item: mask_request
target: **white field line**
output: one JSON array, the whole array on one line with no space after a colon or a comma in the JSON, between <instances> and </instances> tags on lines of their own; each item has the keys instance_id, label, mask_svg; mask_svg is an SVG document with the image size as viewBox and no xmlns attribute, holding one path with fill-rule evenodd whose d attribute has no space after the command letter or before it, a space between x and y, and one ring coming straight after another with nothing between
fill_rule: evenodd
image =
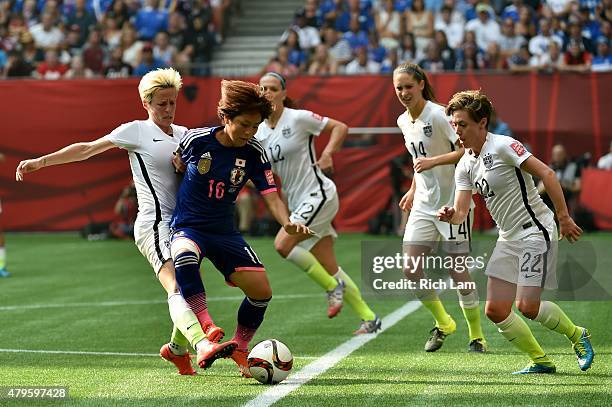
<instances>
[{"instance_id":1,"label":"white field line","mask_svg":"<svg viewBox=\"0 0 612 407\"><path fill-rule=\"evenodd\" d=\"M382 321L382 329L375 334L369 334L356 336L340 345L326 354L322 356L306 366L296 373L289 376L288 380L270 388L244 405L246 407L258 407L269 406L280 400L309 381L330 369L352 353L391 327L416 310L421 306L421 302L414 300L405 304L388 315Z\"/></svg>"},{"instance_id":2,"label":"white field line","mask_svg":"<svg viewBox=\"0 0 612 407\"><path fill-rule=\"evenodd\" d=\"M0 353L27 353L50 354L60 354L64 355L68 354L73 355L102 356L123 356L146 357L159 357L159 353L140 353L118 352L105 352L83 351L75 351L53 350L44 350L22 349L4 349L0 348ZM296 359L300 359L313 360L318 358L313 356L295 356Z\"/></svg>"},{"instance_id":3,"label":"white field line","mask_svg":"<svg viewBox=\"0 0 612 407\"><path fill-rule=\"evenodd\" d=\"M160 300L126 301L114 301L92 302L67 303L47 304L30 304L18 305L0 306L0 311L13 311L38 309L59 308L92 307L105 307L120 306L143 305L149 305L166 304L168 301L160 299ZM273 295L273 301L310 298L324 298L323 294L292 294L288 295ZM242 300L245 296L227 296L223 297L208 297L207 302L228 301L237 301Z\"/></svg>"}]
</instances>

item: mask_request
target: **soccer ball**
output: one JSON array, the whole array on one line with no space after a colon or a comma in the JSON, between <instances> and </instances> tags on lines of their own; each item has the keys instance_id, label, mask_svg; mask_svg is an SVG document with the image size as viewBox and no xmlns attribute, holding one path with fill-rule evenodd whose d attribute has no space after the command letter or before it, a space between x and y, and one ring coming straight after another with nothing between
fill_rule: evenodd
<instances>
[{"instance_id":1,"label":"soccer ball","mask_svg":"<svg viewBox=\"0 0 612 407\"><path fill-rule=\"evenodd\" d=\"M248 356L248 364L251 375L260 382L266 384L276 384L286 379L293 365L293 358L291 353L287 346L281 342L275 339L268 339L257 344L251 351Z\"/></svg>"}]
</instances>

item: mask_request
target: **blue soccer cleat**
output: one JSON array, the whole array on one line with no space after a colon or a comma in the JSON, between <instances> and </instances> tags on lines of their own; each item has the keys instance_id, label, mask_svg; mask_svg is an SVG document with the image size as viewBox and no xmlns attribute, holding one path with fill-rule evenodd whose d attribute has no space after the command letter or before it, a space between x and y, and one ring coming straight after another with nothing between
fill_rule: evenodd
<instances>
[{"instance_id":1,"label":"blue soccer cleat","mask_svg":"<svg viewBox=\"0 0 612 407\"><path fill-rule=\"evenodd\" d=\"M585 328L581 328L582 333L578 341L572 346L575 352L577 357L578 364L581 370L584 371L588 370L591 366L595 355L590 340L590 335L589 331Z\"/></svg>"},{"instance_id":2,"label":"blue soccer cleat","mask_svg":"<svg viewBox=\"0 0 612 407\"><path fill-rule=\"evenodd\" d=\"M521 370L512 373L513 375L530 374L551 374L556 372L556 368L554 365L550 366L545 365L532 362L532 363Z\"/></svg>"},{"instance_id":3,"label":"blue soccer cleat","mask_svg":"<svg viewBox=\"0 0 612 407\"><path fill-rule=\"evenodd\" d=\"M327 314L329 318L333 318L338 315L343 306L343 298L346 285L344 281L338 278L338 283L336 287L331 290L327 292L328 306Z\"/></svg>"},{"instance_id":4,"label":"blue soccer cleat","mask_svg":"<svg viewBox=\"0 0 612 407\"><path fill-rule=\"evenodd\" d=\"M0 277L9 277L11 274L4 268L0 268Z\"/></svg>"},{"instance_id":5,"label":"blue soccer cleat","mask_svg":"<svg viewBox=\"0 0 612 407\"><path fill-rule=\"evenodd\" d=\"M382 321L376 314L374 320L362 320L358 329L352 333L355 335L359 335L366 334L375 333L380 330L382 326Z\"/></svg>"}]
</instances>

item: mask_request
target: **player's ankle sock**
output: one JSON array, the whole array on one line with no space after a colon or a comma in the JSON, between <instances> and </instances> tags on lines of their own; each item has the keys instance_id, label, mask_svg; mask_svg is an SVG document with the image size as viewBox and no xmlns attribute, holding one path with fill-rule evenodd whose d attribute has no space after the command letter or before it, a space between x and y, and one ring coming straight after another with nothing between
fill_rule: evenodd
<instances>
[{"instance_id":1,"label":"player's ankle sock","mask_svg":"<svg viewBox=\"0 0 612 407\"><path fill-rule=\"evenodd\" d=\"M193 310L196 317L201 327L205 327L213 323L212 318L208 311L206 297L206 293L202 293L192 297L186 301Z\"/></svg>"},{"instance_id":2,"label":"player's ankle sock","mask_svg":"<svg viewBox=\"0 0 612 407\"><path fill-rule=\"evenodd\" d=\"M515 312L511 311L507 318L503 321L496 324L500 333L517 348L523 352L529 355L530 359L536 363L550 366L554 364L551 359L546 355L529 328L526 322L519 316Z\"/></svg>"},{"instance_id":3,"label":"player's ankle sock","mask_svg":"<svg viewBox=\"0 0 612 407\"><path fill-rule=\"evenodd\" d=\"M169 344L169 348L171 352L175 355L185 355L188 351L188 345L189 343L187 339L181 332L176 325L174 325L172 335Z\"/></svg>"},{"instance_id":4,"label":"player's ankle sock","mask_svg":"<svg viewBox=\"0 0 612 407\"><path fill-rule=\"evenodd\" d=\"M176 293L169 296L168 299L169 310L171 318L175 325L192 346L195 348L195 344L207 336L203 332L200 322L193 311L184 299L180 293Z\"/></svg>"},{"instance_id":5,"label":"player's ankle sock","mask_svg":"<svg viewBox=\"0 0 612 407\"><path fill-rule=\"evenodd\" d=\"M436 322L436 326L443 330L451 324L451 319L440 300L438 296L434 290L420 290L416 292L417 298L421 301L424 306L430 311Z\"/></svg>"},{"instance_id":6,"label":"player's ankle sock","mask_svg":"<svg viewBox=\"0 0 612 407\"><path fill-rule=\"evenodd\" d=\"M238 343L238 349L243 350L248 350L248 345L254 336L257 330L263 321L268 304L271 299L257 300L247 297L245 297L238 311L237 320L237 326L233 340Z\"/></svg>"},{"instance_id":7,"label":"player's ankle sock","mask_svg":"<svg viewBox=\"0 0 612 407\"><path fill-rule=\"evenodd\" d=\"M484 339L484 334L482 330L481 323L479 301L478 292L475 290L466 295L462 295L458 290L459 301L466 321L468 326L470 340L481 338Z\"/></svg>"},{"instance_id":8,"label":"player's ankle sock","mask_svg":"<svg viewBox=\"0 0 612 407\"><path fill-rule=\"evenodd\" d=\"M346 272L339 266L335 278L343 280L345 284L344 299L354 310L360 318L365 321L374 320L375 318L375 314L363 299L360 290L356 284Z\"/></svg>"},{"instance_id":9,"label":"player's ankle sock","mask_svg":"<svg viewBox=\"0 0 612 407\"><path fill-rule=\"evenodd\" d=\"M582 329L574 324L558 305L549 301L541 301L538 314L535 319L535 320L545 327L553 331L563 334L574 344L579 340L582 333Z\"/></svg>"},{"instance_id":10,"label":"player's ankle sock","mask_svg":"<svg viewBox=\"0 0 612 407\"><path fill-rule=\"evenodd\" d=\"M326 291L332 291L338 284L337 280L332 277L318 261L315 256L307 250L299 246L295 246L288 255L287 259L296 265L301 269L314 281Z\"/></svg>"}]
</instances>

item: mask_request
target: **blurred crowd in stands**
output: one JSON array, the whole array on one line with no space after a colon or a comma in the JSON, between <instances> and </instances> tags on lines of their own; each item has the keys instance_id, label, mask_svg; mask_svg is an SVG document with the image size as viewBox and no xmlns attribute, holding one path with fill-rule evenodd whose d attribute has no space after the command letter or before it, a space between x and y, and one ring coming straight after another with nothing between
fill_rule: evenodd
<instances>
[{"instance_id":1,"label":"blurred crowd in stands","mask_svg":"<svg viewBox=\"0 0 612 407\"><path fill-rule=\"evenodd\" d=\"M300 74L324 75L389 73L399 64L406 61L416 62L429 72L491 70L532 71L612 71L611 41L612 0L305 0L304 6L298 9L290 26L281 37L275 56L261 71L273 70L290 77ZM208 76L213 52L228 33L228 18L240 8L240 0L0 0L0 72L2 77L77 78L139 76L156 67L173 66L185 74Z\"/></svg>"},{"instance_id":2,"label":"blurred crowd in stands","mask_svg":"<svg viewBox=\"0 0 612 407\"><path fill-rule=\"evenodd\" d=\"M522 71L572 71L579 72L612 70L612 58L610 52L612 9L612 0L352 0L305 0L305 6L296 11L294 23L283 35L275 58L261 71L272 70L291 76L302 73L317 74L368 74L389 73L399 64L407 61L417 63L429 72L452 71L499 70Z\"/></svg>"},{"instance_id":3,"label":"blurred crowd in stands","mask_svg":"<svg viewBox=\"0 0 612 407\"><path fill-rule=\"evenodd\" d=\"M46 79L71 78L113 78L139 76L155 68L173 66L185 74L207 75L214 47L222 41L227 29L229 16L240 1L235 0L0 0L0 72L4 78L19 77L32 77Z\"/></svg>"}]
</instances>

